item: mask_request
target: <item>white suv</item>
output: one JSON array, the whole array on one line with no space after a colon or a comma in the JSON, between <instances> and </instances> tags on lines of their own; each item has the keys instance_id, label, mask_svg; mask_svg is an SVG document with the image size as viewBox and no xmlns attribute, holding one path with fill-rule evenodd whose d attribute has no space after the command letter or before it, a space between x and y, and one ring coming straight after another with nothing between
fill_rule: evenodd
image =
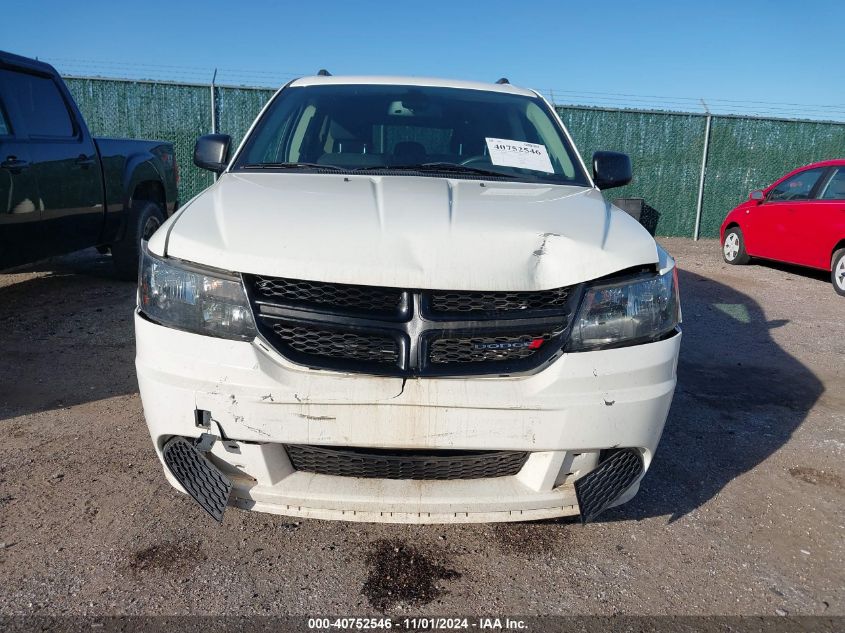
<instances>
[{"instance_id":1,"label":"white suv","mask_svg":"<svg viewBox=\"0 0 845 633\"><path fill-rule=\"evenodd\" d=\"M509 85L391 77L334 77L323 74L290 82L269 101L230 160L228 136L211 134L197 141L195 163L220 174L215 184L184 206L149 241L142 258L136 317L137 373L148 427L168 479L221 521L226 506L315 518L418 523L528 520L579 514L584 522L633 496L653 457L672 400L680 341L680 312L674 261L635 220L606 201L599 190L628 183L632 165L625 154L595 153L591 177L552 107L537 93Z\"/></svg>"}]
</instances>

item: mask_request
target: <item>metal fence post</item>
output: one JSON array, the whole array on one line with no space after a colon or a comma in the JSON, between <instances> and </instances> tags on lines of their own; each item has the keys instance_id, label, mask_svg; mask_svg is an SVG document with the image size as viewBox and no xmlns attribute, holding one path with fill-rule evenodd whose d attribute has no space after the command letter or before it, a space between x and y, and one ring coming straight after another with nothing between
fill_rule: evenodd
<instances>
[{"instance_id":1,"label":"metal fence post","mask_svg":"<svg viewBox=\"0 0 845 633\"><path fill-rule=\"evenodd\" d=\"M703 204L706 168L709 149L712 116L704 100L702 98L702 104L705 108L706 116L705 133L702 159L699 182L695 222L693 240L698 241L700 236L700 228Z\"/></svg>"},{"instance_id":2,"label":"metal fence post","mask_svg":"<svg viewBox=\"0 0 845 633\"><path fill-rule=\"evenodd\" d=\"M215 84L217 69L215 68L210 86L211 96L211 133L217 133L218 117L216 98L216 88Z\"/></svg>"},{"instance_id":3,"label":"metal fence post","mask_svg":"<svg viewBox=\"0 0 845 633\"><path fill-rule=\"evenodd\" d=\"M216 135L218 126L218 113L216 95L216 88L215 84L217 69L215 68L210 86L211 106L211 133ZM213 173L213 180L216 182L218 175L217 173Z\"/></svg>"}]
</instances>

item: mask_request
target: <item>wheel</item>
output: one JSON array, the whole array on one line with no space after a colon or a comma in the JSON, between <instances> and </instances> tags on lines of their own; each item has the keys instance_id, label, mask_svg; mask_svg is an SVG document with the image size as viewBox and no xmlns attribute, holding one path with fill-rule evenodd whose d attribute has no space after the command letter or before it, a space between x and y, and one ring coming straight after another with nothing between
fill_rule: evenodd
<instances>
[{"instance_id":1,"label":"wheel","mask_svg":"<svg viewBox=\"0 0 845 633\"><path fill-rule=\"evenodd\" d=\"M150 238L165 220L165 214L156 202L140 201L132 206L130 222L122 240L111 245L113 263L119 277L125 280L137 280L139 261L141 250L141 242Z\"/></svg>"},{"instance_id":2,"label":"wheel","mask_svg":"<svg viewBox=\"0 0 845 633\"><path fill-rule=\"evenodd\" d=\"M746 251L743 236L741 230L737 227L731 227L725 234L723 245L723 258L728 264L737 265L746 264L750 261L750 257Z\"/></svg>"},{"instance_id":3,"label":"wheel","mask_svg":"<svg viewBox=\"0 0 845 633\"><path fill-rule=\"evenodd\" d=\"M835 291L840 295L845 296L845 247L835 252L832 258L831 275L831 280Z\"/></svg>"}]
</instances>

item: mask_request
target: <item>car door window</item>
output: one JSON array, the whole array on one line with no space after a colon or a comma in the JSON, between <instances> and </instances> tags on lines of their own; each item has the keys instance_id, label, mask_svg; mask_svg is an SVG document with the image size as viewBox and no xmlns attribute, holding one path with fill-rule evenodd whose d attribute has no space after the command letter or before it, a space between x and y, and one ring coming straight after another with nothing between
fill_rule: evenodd
<instances>
[{"instance_id":1,"label":"car door window","mask_svg":"<svg viewBox=\"0 0 845 633\"><path fill-rule=\"evenodd\" d=\"M845 200L845 167L839 167L825 186L820 196L820 199L829 200Z\"/></svg>"},{"instance_id":2,"label":"car door window","mask_svg":"<svg viewBox=\"0 0 845 633\"><path fill-rule=\"evenodd\" d=\"M53 78L12 71L7 74L10 84L10 93L16 97L20 114L24 121L30 137L50 137L69 138L74 136L74 127L65 101Z\"/></svg>"},{"instance_id":3,"label":"car door window","mask_svg":"<svg viewBox=\"0 0 845 633\"><path fill-rule=\"evenodd\" d=\"M788 201L798 201L811 199L812 192L819 179L825 171L825 168L816 168L803 171L778 184L769 194L767 202Z\"/></svg>"}]
</instances>

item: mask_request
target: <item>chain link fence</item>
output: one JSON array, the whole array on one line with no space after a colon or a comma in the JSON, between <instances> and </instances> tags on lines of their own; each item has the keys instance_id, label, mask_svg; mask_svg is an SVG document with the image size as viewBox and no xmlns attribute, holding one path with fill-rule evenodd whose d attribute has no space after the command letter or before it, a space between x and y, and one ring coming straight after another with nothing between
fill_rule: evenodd
<instances>
[{"instance_id":1,"label":"chain link fence","mask_svg":"<svg viewBox=\"0 0 845 633\"><path fill-rule=\"evenodd\" d=\"M635 178L630 185L608 193L613 197L638 197L644 199L643 223L658 236L716 237L724 215L754 189L765 187L790 169L818 160L845 157L845 123L833 123L717 115L710 117L710 134L706 134L709 115L685 113L596 108L559 105L555 107L589 166L591 153L599 149L625 152L632 156ZM94 135L157 139L174 143L181 176L179 201L185 202L214 182L211 173L196 168L192 163L193 145L198 136L212 132L212 102L219 132L230 134L236 147L259 111L275 91L268 89L74 77L65 79ZM702 190L701 177L703 162L706 166Z\"/></svg>"}]
</instances>

